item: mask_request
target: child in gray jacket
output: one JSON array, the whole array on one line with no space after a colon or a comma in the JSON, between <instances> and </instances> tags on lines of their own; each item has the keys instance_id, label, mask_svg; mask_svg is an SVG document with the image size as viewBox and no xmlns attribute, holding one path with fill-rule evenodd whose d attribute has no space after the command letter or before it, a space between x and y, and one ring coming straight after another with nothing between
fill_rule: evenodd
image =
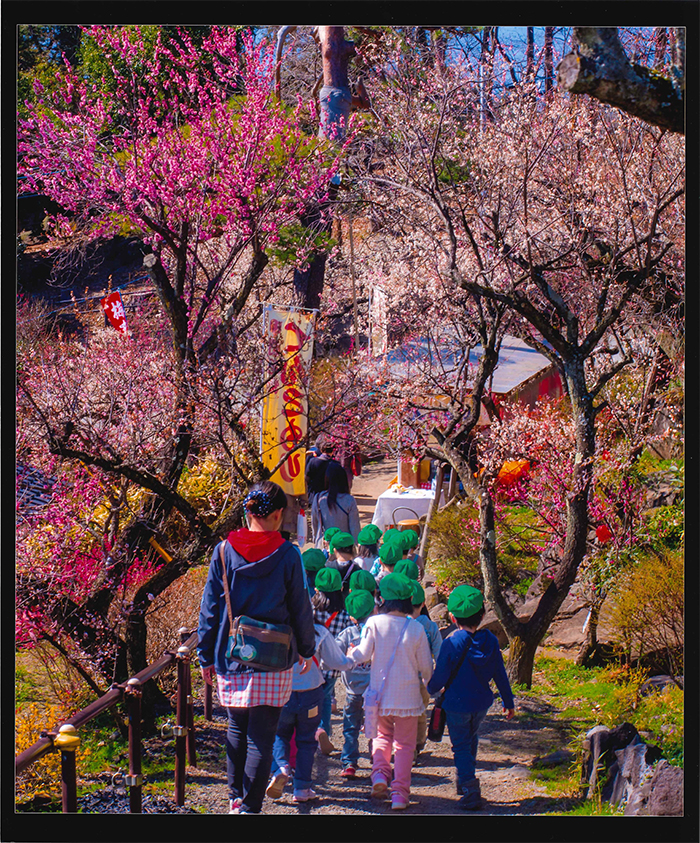
<instances>
[{"instance_id":1,"label":"child in gray jacket","mask_svg":"<svg viewBox=\"0 0 700 843\"><path fill-rule=\"evenodd\" d=\"M321 719L321 710L324 694L324 678L323 669L346 670L356 669L353 661L342 652L332 635L322 624L314 623L316 651L309 669L302 675L299 664L294 665L291 697L281 712L273 748L272 776L265 795L274 800L280 799L286 785L292 774L290 762L291 739L294 735L297 750L293 786L293 802L300 803L316 798L316 794L312 787L312 773L314 757L318 746L317 732Z\"/></svg>"},{"instance_id":2,"label":"child in gray jacket","mask_svg":"<svg viewBox=\"0 0 700 843\"><path fill-rule=\"evenodd\" d=\"M346 699L343 717L343 731L344 741L340 759L342 769L340 775L345 778L355 778L359 755L359 735L362 728L364 715L364 699L363 695L369 684L371 663L362 663L343 673L342 678L346 693ZM368 618L376 612L375 598L371 592L363 589L354 589L345 600L346 610L353 620L353 624L340 632L335 639L344 655L360 643L363 627Z\"/></svg>"}]
</instances>

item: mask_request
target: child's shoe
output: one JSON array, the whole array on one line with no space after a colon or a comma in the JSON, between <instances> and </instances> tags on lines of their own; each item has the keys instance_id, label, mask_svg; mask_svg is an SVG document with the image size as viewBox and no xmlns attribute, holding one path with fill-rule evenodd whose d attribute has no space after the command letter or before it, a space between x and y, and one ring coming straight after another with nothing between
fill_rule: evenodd
<instances>
[{"instance_id":1,"label":"child's shoe","mask_svg":"<svg viewBox=\"0 0 700 843\"><path fill-rule=\"evenodd\" d=\"M293 801L296 803L301 803L309 801L317 798L316 792L310 788L306 788L308 789L294 790L293 795Z\"/></svg>"},{"instance_id":2,"label":"child's shoe","mask_svg":"<svg viewBox=\"0 0 700 843\"><path fill-rule=\"evenodd\" d=\"M341 771L340 776L344 778L348 778L352 779L356 778L356 768L352 765L348 765Z\"/></svg>"},{"instance_id":3,"label":"child's shoe","mask_svg":"<svg viewBox=\"0 0 700 843\"><path fill-rule=\"evenodd\" d=\"M463 810L480 810L483 804L480 792L480 787L478 779L474 778L461 785L461 797L457 805Z\"/></svg>"},{"instance_id":4,"label":"child's shoe","mask_svg":"<svg viewBox=\"0 0 700 843\"><path fill-rule=\"evenodd\" d=\"M273 800L279 800L290 777L289 770L286 768L281 768L272 778L266 790L266 796Z\"/></svg>"},{"instance_id":5,"label":"child's shoe","mask_svg":"<svg viewBox=\"0 0 700 843\"><path fill-rule=\"evenodd\" d=\"M397 794L393 795L392 794L391 807L392 810L402 810L408 808L408 801L404 800L404 798Z\"/></svg>"},{"instance_id":6,"label":"child's shoe","mask_svg":"<svg viewBox=\"0 0 700 843\"><path fill-rule=\"evenodd\" d=\"M322 753L327 756L335 751L335 747L332 743L327 733L323 729L319 729L315 735Z\"/></svg>"},{"instance_id":7,"label":"child's shoe","mask_svg":"<svg viewBox=\"0 0 700 843\"><path fill-rule=\"evenodd\" d=\"M384 797L388 789L388 785L385 779L381 776L377 776L372 783L371 796L375 798L379 798Z\"/></svg>"}]
</instances>

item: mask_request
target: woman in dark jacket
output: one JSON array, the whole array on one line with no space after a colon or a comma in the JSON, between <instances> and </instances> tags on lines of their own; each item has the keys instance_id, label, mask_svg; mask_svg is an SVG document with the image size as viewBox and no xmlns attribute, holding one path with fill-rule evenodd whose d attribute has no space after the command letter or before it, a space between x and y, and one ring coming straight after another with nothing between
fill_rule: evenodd
<instances>
[{"instance_id":1,"label":"woman in dark jacket","mask_svg":"<svg viewBox=\"0 0 700 843\"><path fill-rule=\"evenodd\" d=\"M312 505L312 524L315 546L320 549L325 530L336 526L340 531L350 534L355 543L361 528L358 508L354 497L349 492L348 481L346 471L340 465L331 463L326 472L326 490L315 496Z\"/></svg>"},{"instance_id":2,"label":"woman in dark jacket","mask_svg":"<svg viewBox=\"0 0 700 843\"><path fill-rule=\"evenodd\" d=\"M227 771L231 813L260 813L272 763L272 750L281 709L290 698L292 689L292 668L277 672L261 671L227 659L226 654L230 626L224 591L220 550L218 545L213 553L200 607L198 655L204 681L209 685L216 673L218 699L228 710L227 749ZM300 555L296 548L279 533L287 501L285 493L277 484L266 481L253 487L244 502L248 526L230 533L224 544L224 556L233 617L243 615L270 623L287 624L292 627L303 673L307 670L315 651L315 638L312 609L304 580Z\"/></svg>"}]
</instances>

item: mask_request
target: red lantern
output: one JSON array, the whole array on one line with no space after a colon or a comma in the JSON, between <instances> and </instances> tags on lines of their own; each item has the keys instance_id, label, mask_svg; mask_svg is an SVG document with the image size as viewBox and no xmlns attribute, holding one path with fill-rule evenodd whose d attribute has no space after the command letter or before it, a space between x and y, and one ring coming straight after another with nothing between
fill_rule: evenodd
<instances>
[{"instance_id":1,"label":"red lantern","mask_svg":"<svg viewBox=\"0 0 700 843\"><path fill-rule=\"evenodd\" d=\"M600 524L596 529L596 536L598 540L602 543L606 543L612 538L612 534L610 530L606 524Z\"/></svg>"}]
</instances>

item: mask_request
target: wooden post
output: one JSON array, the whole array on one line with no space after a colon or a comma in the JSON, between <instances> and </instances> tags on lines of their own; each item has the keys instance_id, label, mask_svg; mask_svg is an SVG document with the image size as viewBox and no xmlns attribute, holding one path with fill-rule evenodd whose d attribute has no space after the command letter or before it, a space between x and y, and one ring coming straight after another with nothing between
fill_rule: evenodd
<instances>
[{"instance_id":1,"label":"wooden post","mask_svg":"<svg viewBox=\"0 0 700 843\"><path fill-rule=\"evenodd\" d=\"M205 683L204 690L204 716L207 721L212 721L213 717L212 710L212 698L213 690L211 684Z\"/></svg>"},{"instance_id":2,"label":"wooden post","mask_svg":"<svg viewBox=\"0 0 700 843\"><path fill-rule=\"evenodd\" d=\"M77 813L77 791L75 751L61 751L62 800L62 811L65 813Z\"/></svg>"},{"instance_id":3,"label":"wooden post","mask_svg":"<svg viewBox=\"0 0 700 843\"><path fill-rule=\"evenodd\" d=\"M127 682L126 691L126 697L128 716L128 748L129 772L125 779L125 783L129 789L129 807L130 813L142 814L142 769L141 746L141 700L142 696L141 683L138 678L134 677Z\"/></svg>"},{"instance_id":4,"label":"wooden post","mask_svg":"<svg viewBox=\"0 0 700 843\"><path fill-rule=\"evenodd\" d=\"M196 767L196 752L194 722L192 687L191 661L188 657L186 672L186 715L187 737L186 741L187 757L187 763L191 766ZM181 645L185 645L190 634L188 628L182 626L179 631Z\"/></svg>"},{"instance_id":5,"label":"wooden post","mask_svg":"<svg viewBox=\"0 0 700 843\"><path fill-rule=\"evenodd\" d=\"M187 724L187 670L189 666L189 649L182 645L177 652L177 698L176 717L177 723L173 730L176 745L174 798L176 805L180 806L184 805L185 797L186 750Z\"/></svg>"},{"instance_id":6,"label":"wooden post","mask_svg":"<svg viewBox=\"0 0 700 843\"><path fill-rule=\"evenodd\" d=\"M458 478L456 470L452 466L451 470L449 483L448 485L447 502L451 501L456 494Z\"/></svg>"},{"instance_id":7,"label":"wooden post","mask_svg":"<svg viewBox=\"0 0 700 843\"><path fill-rule=\"evenodd\" d=\"M77 789L75 752L79 745L79 739L76 728L71 724L63 724L54 740L54 747L61 751L61 774L62 808L63 813L77 813Z\"/></svg>"},{"instance_id":8,"label":"wooden post","mask_svg":"<svg viewBox=\"0 0 700 843\"><path fill-rule=\"evenodd\" d=\"M354 257L353 219L350 215L349 222L350 265L352 285L353 313L354 337L354 353L359 355L359 339L358 316L358 308Z\"/></svg>"},{"instance_id":9,"label":"wooden post","mask_svg":"<svg viewBox=\"0 0 700 843\"><path fill-rule=\"evenodd\" d=\"M444 463L439 463L436 476L435 496L429 508L420 541L417 559L421 579L425 572L425 552L427 544L427 540L430 521L434 512L438 510L441 495L444 475Z\"/></svg>"}]
</instances>

